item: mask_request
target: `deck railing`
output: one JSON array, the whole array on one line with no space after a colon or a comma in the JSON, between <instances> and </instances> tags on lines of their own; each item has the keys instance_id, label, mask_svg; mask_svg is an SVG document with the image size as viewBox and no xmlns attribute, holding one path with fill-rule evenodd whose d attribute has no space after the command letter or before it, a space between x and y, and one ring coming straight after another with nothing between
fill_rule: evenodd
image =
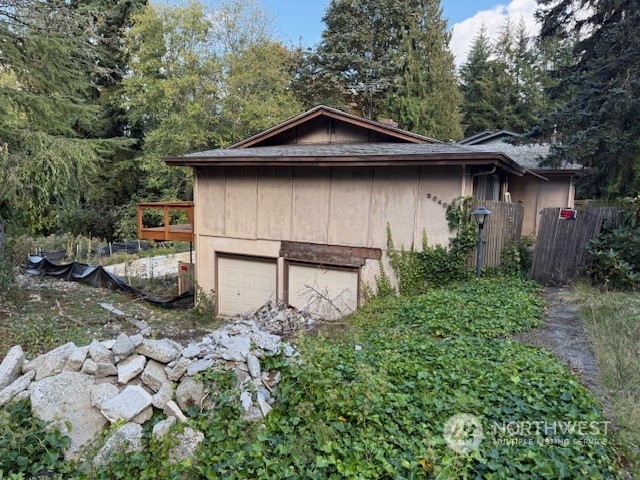
<instances>
[{"instance_id":1,"label":"deck railing","mask_svg":"<svg viewBox=\"0 0 640 480\"><path fill-rule=\"evenodd\" d=\"M194 237L194 202L148 202L137 204L137 216L138 238L159 241L187 241L192 242ZM163 215L163 226L149 227L144 225L144 212L148 210L161 210ZM184 223L171 224L171 213L181 211L186 212L188 222Z\"/></svg>"}]
</instances>

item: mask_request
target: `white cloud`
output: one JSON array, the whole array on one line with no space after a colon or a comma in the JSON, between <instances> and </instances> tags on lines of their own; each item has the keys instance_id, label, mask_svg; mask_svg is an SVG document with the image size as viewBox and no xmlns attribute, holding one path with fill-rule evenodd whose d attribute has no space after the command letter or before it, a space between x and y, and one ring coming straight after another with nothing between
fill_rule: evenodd
<instances>
[{"instance_id":1,"label":"white cloud","mask_svg":"<svg viewBox=\"0 0 640 480\"><path fill-rule=\"evenodd\" d=\"M534 36L538 34L539 28L535 20L534 15L537 5L536 0L513 0L507 5L496 5L492 9L477 12L474 16L453 25L450 47L456 58L456 64L458 67L465 61L473 39L478 33L483 23L486 28L488 37L492 40L497 38L499 29L509 16L514 24L518 24L523 18L530 36Z\"/></svg>"}]
</instances>

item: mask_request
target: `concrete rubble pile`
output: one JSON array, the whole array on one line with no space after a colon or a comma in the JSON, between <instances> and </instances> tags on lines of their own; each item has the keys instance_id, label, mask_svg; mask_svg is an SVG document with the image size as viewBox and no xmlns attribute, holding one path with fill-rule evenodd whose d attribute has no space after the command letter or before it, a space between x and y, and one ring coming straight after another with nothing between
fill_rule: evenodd
<instances>
[{"instance_id":1,"label":"concrete rubble pile","mask_svg":"<svg viewBox=\"0 0 640 480\"><path fill-rule=\"evenodd\" d=\"M245 320L254 321L264 330L270 333L290 338L298 332L303 332L311 329L315 327L317 322L316 318L310 314L308 309L303 308L299 310L281 301L278 302L268 301L264 306L252 314L248 314L243 317Z\"/></svg>"},{"instance_id":2,"label":"concrete rubble pile","mask_svg":"<svg viewBox=\"0 0 640 480\"><path fill-rule=\"evenodd\" d=\"M202 409L211 409L215 403L203 382L195 378L198 373L217 368L232 369L237 377L239 396L246 420L259 420L269 413L274 400L272 395L280 380L280 371L263 371L260 360L270 355L296 356L295 349L276 335L261 327L263 320L236 319L236 321L211 333L198 342L184 347L172 340L146 338L140 334L131 336L121 333L115 340L95 341L81 348L70 342L29 361L20 346L12 347L0 365L0 408L11 401L30 399L34 416L52 423L71 438L71 445L65 456L69 459L82 458L84 447L90 444L105 427L114 422L122 424L108 439L93 460L97 464L109 457L109 452L124 445L132 451L141 449L142 425L151 418L154 408L164 411L168 418L154 425L154 436L165 435L174 423L186 421L185 411L193 406ZM191 456L204 437L202 433L188 427L172 433L179 439L171 458L176 462Z\"/></svg>"}]
</instances>

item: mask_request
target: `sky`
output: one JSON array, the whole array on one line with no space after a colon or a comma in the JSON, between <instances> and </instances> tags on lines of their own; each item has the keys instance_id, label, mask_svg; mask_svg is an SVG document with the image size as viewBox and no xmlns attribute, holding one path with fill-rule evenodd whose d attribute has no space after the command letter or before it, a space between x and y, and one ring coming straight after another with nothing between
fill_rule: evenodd
<instances>
[{"instance_id":1,"label":"sky","mask_svg":"<svg viewBox=\"0 0 640 480\"><path fill-rule=\"evenodd\" d=\"M449 27L452 31L451 49L455 56L457 66L463 63L472 41L484 22L490 38L495 38L499 28L509 16L516 24L523 18L531 35L536 35L538 31L534 19L536 0L505 0L501 2L496 0L441 0L444 17L448 19ZM330 0L264 0L265 4L271 9L275 17L275 34L287 44L300 45L311 47L319 42L325 24L321 21Z\"/></svg>"}]
</instances>

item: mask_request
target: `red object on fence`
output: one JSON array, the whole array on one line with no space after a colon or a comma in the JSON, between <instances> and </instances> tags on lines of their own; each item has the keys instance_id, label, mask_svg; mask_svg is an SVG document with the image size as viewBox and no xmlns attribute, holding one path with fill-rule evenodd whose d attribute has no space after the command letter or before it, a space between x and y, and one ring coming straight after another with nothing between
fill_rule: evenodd
<instances>
[{"instance_id":1,"label":"red object on fence","mask_svg":"<svg viewBox=\"0 0 640 480\"><path fill-rule=\"evenodd\" d=\"M559 219L572 220L576 219L577 215L577 210L573 209L567 209L560 209L559 215Z\"/></svg>"}]
</instances>

